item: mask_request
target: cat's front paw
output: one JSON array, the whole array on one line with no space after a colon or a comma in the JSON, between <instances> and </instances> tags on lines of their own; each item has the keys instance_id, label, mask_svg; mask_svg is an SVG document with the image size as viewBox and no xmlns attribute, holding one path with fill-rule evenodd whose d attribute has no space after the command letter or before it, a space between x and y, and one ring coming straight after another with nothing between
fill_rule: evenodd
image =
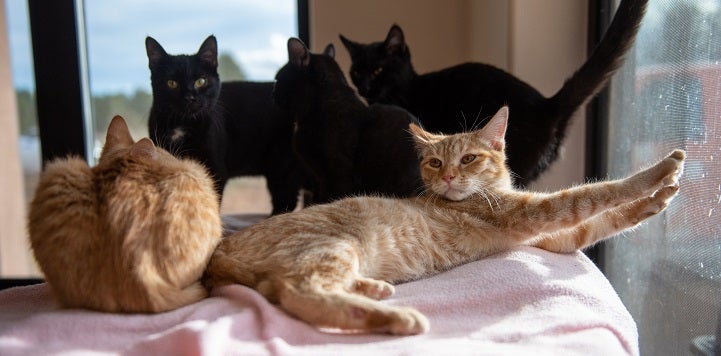
<instances>
[{"instance_id":1,"label":"cat's front paw","mask_svg":"<svg viewBox=\"0 0 721 356\"><path fill-rule=\"evenodd\" d=\"M668 172L662 182L664 187L669 186L678 186L678 181L681 176L683 172L684 163L686 156L685 150L676 149L668 156L661 162L668 166L667 172Z\"/></svg>"},{"instance_id":2,"label":"cat's front paw","mask_svg":"<svg viewBox=\"0 0 721 356\"><path fill-rule=\"evenodd\" d=\"M670 185L662 188L657 191L651 196L640 200L634 203L626 215L631 221L632 225L636 225L652 216L656 215L665 210L670 202L679 190L679 185Z\"/></svg>"},{"instance_id":3,"label":"cat's front paw","mask_svg":"<svg viewBox=\"0 0 721 356\"><path fill-rule=\"evenodd\" d=\"M636 181L641 184L640 188L643 195L649 196L661 188L668 186L677 186L680 177L683 171L684 162L686 155L684 151L680 150L675 150L665 158L646 170L640 173L637 177L641 179Z\"/></svg>"}]
</instances>

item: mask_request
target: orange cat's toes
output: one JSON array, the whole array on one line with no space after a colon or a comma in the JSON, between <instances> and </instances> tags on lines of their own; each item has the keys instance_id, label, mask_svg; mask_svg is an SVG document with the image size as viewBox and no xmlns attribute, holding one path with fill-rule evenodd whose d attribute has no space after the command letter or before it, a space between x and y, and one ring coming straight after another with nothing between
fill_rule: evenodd
<instances>
[{"instance_id":1,"label":"orange cat's toes","mask_svg":"<svg viewBox=\"0 0 721 356\"><path fill-rule=\"evenodd\" d=\"M638 206L640 209L633 215L638 217L638 219L634 221L634 225L652 216L656 215L665 210L672 199L677 193L679 189L679 186L667 186L660 189L652 196L644 199L643 204Z\"/></svg>"},{"instance_id":2,"label":"orange cat's toes","mask_svg":"<svg viewBox=\"0 0 721 356\"><path fill-rule=\"evenodd\" d=\"M686 156L686 152L680 149L676 149L667 157L672 158L673 158L677 160L684 160Z\"/></svg>"},{"instance_id":3,"label":"orange cat's toes","mask_svg":"<svg viewBox=\"0 0 721 356\"><path fill-rule=\"evenodd\" d=\"M394 287L390 284L384 281L377 280L371 279L357 279L354 286L355 292L376 300L381 300L389 297L395 293Z\"/></svg>"},{"instance_id":4,"label":"orange cat's toes","mask_svg":"<svg viewBox=\"0 0 721 356\"><path fill-rule=\"evenodd\" d=\"M683 174L684 162L686 155L683 150L675 150L664 160L670 165L669 172L662 182L662 186L673 186L678 185L678 181L682 174Z\"/></svg>"},{"instance_id":5,"label":"orange cat's toes","mask_svg":"<svg viewBox=\"0 0 721 356\"><path fill-rule=\"evenodd\" d=\"M404 308L402 311L398 312L397 318L390 323L389 328L389 333L396 335L414 335L427 332L430 328L430 324L427 318L422 314L414 309L408 308Z\"/></svg>"},{"instance_id":6,"label":"orange cat's toes","mask_svg":"<svg viewBox=\"0 0 721 356\"><path fill-rule=\"evenodd\" d=\"M653 197L655 200L666 203L666 204L676 195L680 188L678 185L671 185L673 186L668 186L664 187L655 193ZM662 207L665 208L665 205Z\"/></svg>"}]
</instances>

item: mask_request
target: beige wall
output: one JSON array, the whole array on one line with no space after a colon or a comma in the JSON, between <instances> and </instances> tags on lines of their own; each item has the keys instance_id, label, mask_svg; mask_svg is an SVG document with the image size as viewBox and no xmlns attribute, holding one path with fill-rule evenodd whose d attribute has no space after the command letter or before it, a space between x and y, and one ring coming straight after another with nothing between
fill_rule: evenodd
<instances>
[{"instance_id":1,"label":"beige wall","mask_svg":"<svg viewBox=\"0 0 721 356\"><path fill-rule=\"evenodd\" d=\"M0 161L3 165L0 174L0 273L3 277L14 276L27 276L32 272L31 264L32 258L28 247L25 229L25 206L23 188L22 173L18 148L18 124L16 104L10 65L7 27L4 0L0 0L0 142L3 146L0 150Z\"/></svg>"},{"instance_id":2,"label":"beige wall","mask_svg":"<svg viewBox=\"0 0 721 356\"><path fill-rule=\"evenodd\" d=\"M583 62L586 56L587 1L573 0L392 0L361 0L347 1L325 0L309 0L311 50L319 52L330 42L336 46L336 59L346 73L350 65L349 57L338 37L339 32L350 39L363 43L383 40L393 22L400 25L404 32L416 71L422 73L469 61L488 63L507 70L533 86L546 96L554 94L562 84ZM541 189L557 188L583 182L585 130L583 110L579 110L573 121L560 160L539 180L537 187Z\"/></svg>"}]
</instances>

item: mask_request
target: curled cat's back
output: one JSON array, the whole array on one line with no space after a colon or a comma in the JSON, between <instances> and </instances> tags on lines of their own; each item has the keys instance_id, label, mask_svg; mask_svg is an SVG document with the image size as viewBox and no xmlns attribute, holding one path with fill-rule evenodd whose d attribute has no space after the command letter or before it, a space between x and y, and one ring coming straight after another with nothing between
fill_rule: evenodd
<instances>
[{"instance_id":1,"label":"curled cat's back","mask_svg":"<svg viewBox=\"0 0 721 356\"><path fill-rule=\"evenodd\" d=\"M76 262L76 257L90 251L96 252L103 248L101 240L81 238L85 235L95 235L97 216L96 207L96 197L91 169L84 160L76 157L65 158L49 162L40 178L35 194L30 206L28 225L30 243L37 260L44 263L38 264L49 283L69 279L74 280L83 275L83 270L102 266L93 266L91 261L81 266ZM51 283L52 287L61 291L57 294L62 304L68 304L77 297L76 290L63 283Z\"/></svg>"}]
</instances>

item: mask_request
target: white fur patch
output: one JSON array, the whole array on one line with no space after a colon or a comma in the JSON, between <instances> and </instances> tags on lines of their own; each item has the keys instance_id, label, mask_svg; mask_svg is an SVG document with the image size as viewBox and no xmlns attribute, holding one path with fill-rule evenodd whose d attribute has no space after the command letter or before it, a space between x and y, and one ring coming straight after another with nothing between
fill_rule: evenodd
<instances>
[{"instance_id":1,"label":"white fur patch","mask_svg":"<svg viewBox=\"0 0 721 356\"><path fill-rule=\"evenodd\" d=\"M170 137L171 141L175 142L181 139L185 136L186 133L180 128L176 128L173 132L173 133Z\"/></svg>"}]
</instances>

